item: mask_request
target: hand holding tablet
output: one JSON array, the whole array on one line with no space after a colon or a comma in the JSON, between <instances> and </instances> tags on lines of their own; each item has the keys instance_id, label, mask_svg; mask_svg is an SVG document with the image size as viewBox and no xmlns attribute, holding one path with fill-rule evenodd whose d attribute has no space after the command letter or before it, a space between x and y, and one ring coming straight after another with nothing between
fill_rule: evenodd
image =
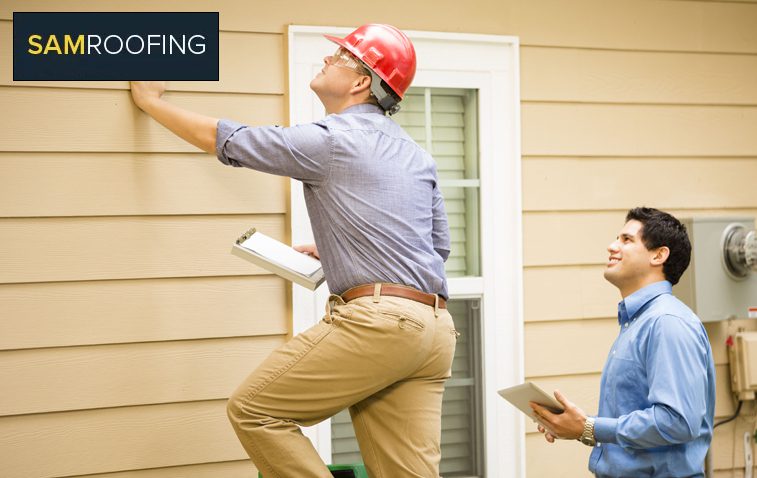
<instances>
[{"instance_id":1,"label":"hand holding tablet","mask_svg":"<svg viewBox=\"0 0 757 478\"><path fill-rule=\"evenodd\" d=\"M536 419L533 411L529 405L529 402L533 402L543 406L556 414L560 414L564 411L564 407L553 397L531 382L525 382L525 383L511 387L506 388L498 391L500 395L532 419Z\"/></svg>"}]
</instances>

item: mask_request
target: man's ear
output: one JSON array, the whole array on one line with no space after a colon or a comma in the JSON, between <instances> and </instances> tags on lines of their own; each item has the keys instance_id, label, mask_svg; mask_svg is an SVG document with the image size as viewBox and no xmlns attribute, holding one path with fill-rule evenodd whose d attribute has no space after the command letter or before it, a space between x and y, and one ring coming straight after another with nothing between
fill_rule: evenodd
<instances>
[{"instance_id":1,"label":"man's ear","mask_svg":"<svg viewBox=\"0 0 757 478\"><path fill-rule=\"evenodd\" d=\"M670 250L667 246L663 246L656 249L651 257L650 262L653 266L661 266L665 263L668 258L670 254Z\"/></svg>"},{"instance_id":2,"label":"man's ear","mask_svg":"<svg viewBox=\"0 0 757 478\"><path fill-rule=\"evenodd\" d=\"M371 77L367 75L361 75L354 81L350 90L350 93L354 95L359 94L365 91L370 91Z\"/></svg>"}]
</instances>

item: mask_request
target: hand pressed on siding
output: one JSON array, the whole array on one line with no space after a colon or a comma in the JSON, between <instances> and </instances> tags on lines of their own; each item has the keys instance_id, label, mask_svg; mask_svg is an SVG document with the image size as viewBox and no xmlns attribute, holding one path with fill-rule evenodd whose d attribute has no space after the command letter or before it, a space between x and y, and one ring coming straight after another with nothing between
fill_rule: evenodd
<instances>
[{"instance_id":1,"label":"hand pressed on siding","mask_svg":"<svg viewBox=\"0 0 757 478\"><path fill-rule=\"evenodd\" d=\"M132 99L137 106L144 110L146 105L150 101L159 99L162 96L166 89L166 82L162 81L132 81L130 83Z\"/></svg>"},{"instance_id":2,"label":"hand pressed on siding","mask_svg":"<svg viewBox=\"0 0 757 478\"><path fill-rule=\"evenodd\" d=\"M186 141L211 154L215 153L216 139L218 119L184 109L170 103L161 98L166 89L166 83L161 81L136 81L130 83L132 98L137 106L176 135Z\"/></svg>"},{"instance_id":3,"label":"hand pressed on siding","mask_svg":"<svg viewBox=\"0 0 757 478\"><path fill-rule=\"evenodd\" d=\"M303 245L297 245L293 247L296 251L304 253L312 256L316 259L320 260L320 257L317 248L315 244L305 244Z\"/></svg>"}]
</instances>

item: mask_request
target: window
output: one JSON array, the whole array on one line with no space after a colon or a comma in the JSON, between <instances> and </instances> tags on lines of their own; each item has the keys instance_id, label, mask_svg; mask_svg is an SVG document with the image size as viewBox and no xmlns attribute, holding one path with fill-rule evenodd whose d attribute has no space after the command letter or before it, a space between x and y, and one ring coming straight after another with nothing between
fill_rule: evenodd
<instances>
[{"instance_id":1,"label":"window","mask_svg":"<svg viewBox=\"0 0 757 478\"><path fill-rule=\"evenodd\" d=\"M525 436L523 417L498 397L497 390L523 381L522 333L522 284L518 40L511 37L424 32L406 32L413 42L418 56L416 78L395 120L435 158L451 230L452 254L446 264L451 299L448 303L457 328L462 331L444 399L441 472L445 477L524 476ZM323 34L345 36L352 28L289 26L290 77L289 112L292 124L314 121L325 115L321 104L309 89L309 81L322 68L321 59L333 51L332 44L323 38ZM304 430L326 462L341 463L361 460L347 411L319 425ZM328 293L324 287L314 293L295 286L292 291L294 334L303 330L320 320ZM293 243L311 242L312 236L299 182L291 181L291 228Z\"/></svg>"},{"instance_id":2,"label":"window","mask_svg":"<svg viewBox=\"0 0 757 478\"><path fill-rule=\"evenodd\" d=\"M480 182L478 175L477 95L475 90L434 88L410 88L401 104L403 109L393 118L403 127L414 140L432 154L437 164L437 169L449 223L451 239L451 253L446 263L447 277L480 276L479 251L479 219L478 212Z\"/></svg>"},{"instance_id":3,"label":"window","mask_svg":"<svg viewBox=\"0 0 757 478\"><path fill-rule=\"evenodd\" d=\"M459 333L451 378L446 382L442 411L442 460L440 464L440 474L447 477L470 476L483 477L484 464L483 459L483 403L481 343L480 300L451 300L448 305Z\"/></svg>"}]
</instances>

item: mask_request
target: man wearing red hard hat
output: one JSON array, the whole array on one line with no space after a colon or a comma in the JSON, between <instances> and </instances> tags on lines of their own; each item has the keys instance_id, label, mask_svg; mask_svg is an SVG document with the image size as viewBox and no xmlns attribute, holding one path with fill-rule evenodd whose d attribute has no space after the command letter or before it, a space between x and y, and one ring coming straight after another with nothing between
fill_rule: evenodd
<instances>
[{"instance_id":1,"label":"man wearing red hard hat","mask_svg":"<svg viewBox=\"0 0 757 478\"><path fill-rule=\"evenodd\" d=\"M388 25L364 25L342 39L328 35L324 36L338 45L367 68L367 72L371 77L370 92L380 106L391 115L399 110L399 103L410 85L415 74L416 64L415 52L412 43L402 32Z\"/></svg>"},{"instance_id":2,"label":"man wearing red hard hat","mask_svg":"<svg viewBox=\"0 0 757 478\"><path fill-rule=\"evenodd\" d=\"M329 471L299 427L314 425L349 407L363 459L371 478L439 477L442 394L445 380L449 379L457 334L446 304L448 293L444 264L450 252L449 231L433 158L419 146L388 116L395 113L415 74L415 53L412 43L401 31L389 25L365 24L343 38L325 37L340 46L334 54L324 58L324 67L310 83L329 116L313 123L288 127L250 127L228 120L219 120L183 110L161 99L165 86L162 82L132 82L132 94L136 105L183 139L218 157L222 163L290 177L301 181L316 244L297 248L320 258L331 293L323 320L273 352L230 396L227 413L244 448L265 477L331 478Z\"/></svg>"}]
</instances>

